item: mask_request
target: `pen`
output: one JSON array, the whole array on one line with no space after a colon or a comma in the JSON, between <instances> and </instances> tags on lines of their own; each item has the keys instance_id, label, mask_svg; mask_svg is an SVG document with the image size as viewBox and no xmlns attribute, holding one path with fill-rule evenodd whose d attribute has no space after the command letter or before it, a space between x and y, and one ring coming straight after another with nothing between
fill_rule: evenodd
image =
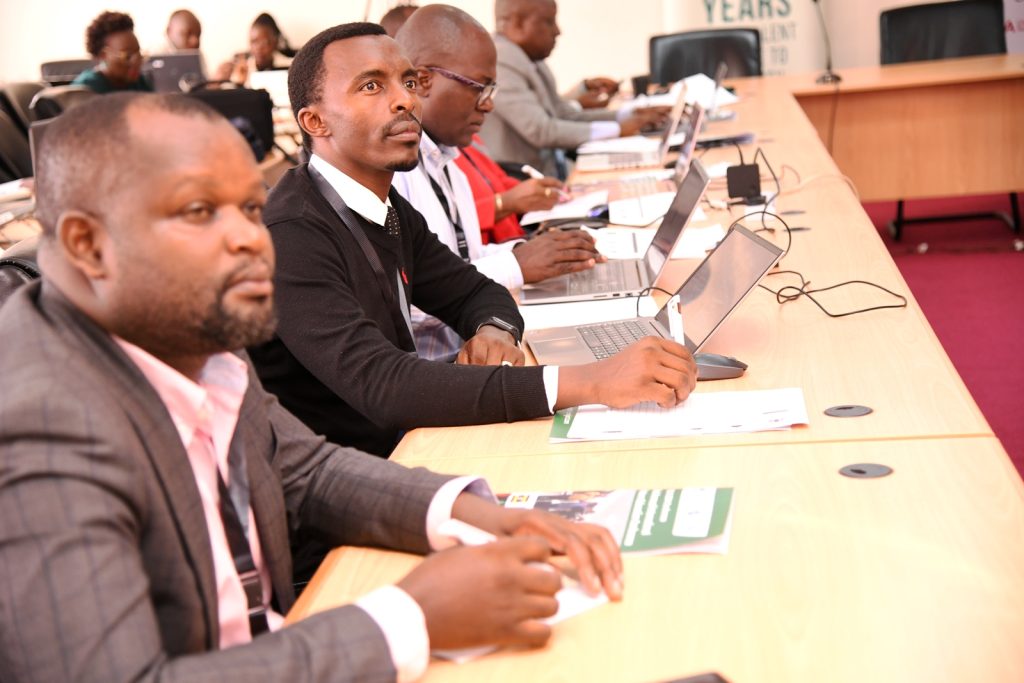
<instances>
[{"instance_id":1,"label":"pen","mask_svg":"<svg viewBox=\"0 0 1024 683\"><path fill-rule=\"evenodd\" d=\"M521 171L532 179L541 180L546 177L538 170L528 164L524 164L521 168ZM562 190L559 190L559 197L560 201L567 201L572 197Z\"/></svg>"}]
</instances>

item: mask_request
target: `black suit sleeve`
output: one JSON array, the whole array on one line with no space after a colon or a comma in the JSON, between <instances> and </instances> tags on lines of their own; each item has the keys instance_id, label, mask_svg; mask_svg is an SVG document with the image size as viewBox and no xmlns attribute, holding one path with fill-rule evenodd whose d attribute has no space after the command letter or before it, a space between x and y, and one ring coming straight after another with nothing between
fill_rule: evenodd
<instances>
[{"instance_id":1,"label":"black suit sleeve","mask_svg":"<svg viewBox=\"0 0 1024 683\"><path fill-rule=\"evenodd\" d=\"M279 315L278 336L291 353L319 381L359 413L383 429L405 429L428 426L449 426L521 420L549 415L540 367L459 366L423 360L399 348L380 327L392 321L371 271L346 262L345 246L324 222L305 216L270 225L277 257L275 292ZM487 284L476 280L473 267L459 262L455 264L462 274L457 280L471 279L477 283L469 292L454 295L440 291L447 278L453 279L451 254L440 244L424 246L425 235L415 242L424 252L425 266L444 265L436 275L422 274L419 262L412 270L415 302L422 302L429 312L443 313L463 331L491 315L512 314L503 304L480 318L498 298ZM348 260L364 259L355 245L348 245ZM457 316L452 311L461 305L467 309Z\"/></svg>"}]
</instances>

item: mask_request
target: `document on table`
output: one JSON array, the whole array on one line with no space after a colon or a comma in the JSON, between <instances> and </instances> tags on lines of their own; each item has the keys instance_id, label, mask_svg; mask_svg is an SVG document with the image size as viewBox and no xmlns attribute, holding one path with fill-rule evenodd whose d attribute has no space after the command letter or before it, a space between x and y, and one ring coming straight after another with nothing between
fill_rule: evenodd
<instances>
[{"instance_id":1,"label":"document on table","mask_svg":"<svg viewBox=\"0 0 1024 683\"><path fill-rule=\"evenodd\" d=\"M596 248L601 254L609 259L628 259L641 258L653 240L656 231L648 228L609 227L600 229L584 228L594 239Z\"/></svg>"},{"instance_id":2,"label":"document on table","mask_svg":"<svg viewBox=\"0 0 1024 683\"><path fill-rule=\"evenodd\" d=\"M725 231L719 223L703 227L687 227L673 249L670 258L675 259L704 259L707 255L725 236Z\"/></svg>"},{"instance_id":3,"label":"document on table","mask_svg":"<svg viewBox=\"0 0 1024 683\"><path fill-rule=\"evenodd\" d=\"M683 80L687 87L686 98L687 103L699 103L705 110L710 109L712 105L723 106L734 104L740 100L737 96L720 86L716 96L714 80L704 74L695 74Z\"/></svg>"},{"instance_id":4,"label":"document on table","mask_svg":"<svg viewBox=\"0 0 1024 683\"><path fill-rule=\"evenodd\" d=\"M601 190L574 197L569 201L557 204L550 210L544 211L533 211L525 213L520 221L522 225L536 224L546 220L565 218L586 217L594 207L608 203L608 190Z\"/></svg>"},{"instance_id":5,"label":"document on table","mask_svg":"<svg viewBox=\"0 0 1024 683\"><path fill-rule=\"evenodd\" d=\"M657 151L661 143L661 137L651 137L640 135L633 135L624 137L610 138L585 142L577 148L577 154L646 152Z\"/></svg>"},{"instance_id":6,"label":"document on table","mask_svg":"<svg viewBox=\"0 0 1024 683\"><path fill-rule=\"evenodd\" d=\"M595 405L587 405L556 412L549 440L556 442L633 439L706 434L751 432L787 429L796 424L808 424L808 418L802 390L798 388L730 392L694 393L682 404L673 408L662 408L654 403L642 403L628 409L616 409Z\"/></svg>"}]
</instances>

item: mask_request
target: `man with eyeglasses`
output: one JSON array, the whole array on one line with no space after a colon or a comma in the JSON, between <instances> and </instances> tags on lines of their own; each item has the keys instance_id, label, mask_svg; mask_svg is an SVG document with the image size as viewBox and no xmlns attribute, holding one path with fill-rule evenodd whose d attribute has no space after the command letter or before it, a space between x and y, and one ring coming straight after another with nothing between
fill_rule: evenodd
<instances>
[{"instance_id":1,"label":"man with eyeglasses","mask_svg":"<svg viewBox=\"0 0 1024 683\"><path fill-rule=\"evenodd\" d=\"M517 240L494 244L482 244L480 224L472 191L464 171L455 164L460 148L469 146L488 113L492 111L499 86L495 81L496 55L493 41L484 27L466 13L449 5L427 5L412 15L395 38L417 70L423 107L423 133L419 148L420 164L413 170L395 174L394 186L425 218L429 227L451 250L493 280L511 289L564 274L588 269L603 258L597 251L591 236L580 230L547 232L527 241ZM454 360L464 341L441 321L413 310L413 323L419 355L430 359ZM553 195L559 188L543 187Z\"/></svg>"},{"instance_id":2,"label":"man with eyeglasses","mask_svg":"<svg viewBox=\"0 0 1024 683\"><path fill-rule=\"evenodd\" d=\"M100 94L119 91L134 91L153 92L153 86L142 73L143 60L138 40L133 31L135 24L129 15L116 12L103 12L91 23L86 32L86 47L89 54L98 61L97 65L81 73L73 80L72 85L82 85Z\"/></svg>"},{"instance_id":3,"label":"man with eyeglasses","mask_svg":"<svg viewBox=\"0 0 1024 683\"><path fill-rule=\"evenodd\" d=\"M271 192L263 215L278 256L274 284L279 323L273 340L249 350L262 382L289 410L330 441L387 456L404 431L418 427L481 424L551 416L553 409L591 403L623 407L651 399L669 407L685 399L694 386L695 364L683 345L648 337L611 358L587 365L568 367L525 367L519 342L524 323L509 292L457 256L430 231L422 215L391 187L395 171L411 171L419 164L421 104L417 71L379 24L349 24L328 29L306 43L289 69L289 95L311 161L288 171ZM436 362L417 357L409 317L410 304L442 320L467 340L456 364ZM472 103L479 95L467 88Z\"/></svg>"}]
</instances>

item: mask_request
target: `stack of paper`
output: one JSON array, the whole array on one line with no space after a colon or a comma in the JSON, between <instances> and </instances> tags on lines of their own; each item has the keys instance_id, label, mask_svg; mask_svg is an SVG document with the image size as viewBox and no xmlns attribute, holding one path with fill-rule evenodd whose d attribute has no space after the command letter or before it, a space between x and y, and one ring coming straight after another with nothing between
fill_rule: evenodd
<instances>
[{"instance_id":1,"label":"stack of paper","mask_svg":"<svg viewBox=\"0 0 1024 683\"><path fill-rule=\"evenodd\" d=\"M590 211L599 205L608 204L608 190L600 190L577 196L566 202L557 204L549 211L534 211L524 214L520 221L521 225L529 225L539 223L543 221L564 218L587 217Z\"/></svg>"},{"instance_id":2,"label":"stack of paper","mask_svg":"<svg viewBox=\"0 0 1024 683\"><path fill-rule=\"evenodd\" d=\"M604 406L590 405L559 411L555 416L550 437L551 442L629 439L723 433L735 433L786 429L796 424L808 424L808 418L802 390L798 388L769 390L703 393L692 393L682 405L666 409L652 403L642 403L628 409L615 409Z\"/></svg>"}]
</instances>

